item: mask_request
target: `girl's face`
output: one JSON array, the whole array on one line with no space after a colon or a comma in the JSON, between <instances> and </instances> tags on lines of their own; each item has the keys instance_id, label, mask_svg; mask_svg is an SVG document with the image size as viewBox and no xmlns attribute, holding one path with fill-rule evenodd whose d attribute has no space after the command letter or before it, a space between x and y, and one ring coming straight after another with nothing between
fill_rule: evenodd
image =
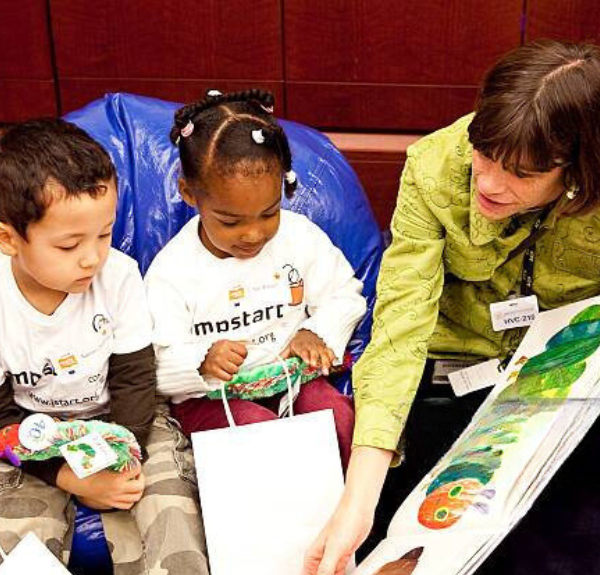
<instances>
[{"instance_id":1,"label":"girl's face","mask_svg":"<svg viewBox=\"0 0 600 575\"><path fill-rule=\"evenodd\" d=\"M548 172L533 172L518 176L511 172L504 169L500 161L495 162L473 149L472 167L476 186L476 196L479 209L483 216L490 220L501 220L516 214L521 213L546 205L558 198L564 190L563 177L563 168L559 167L554 168Z\"/></svg>"},{"instance_id":2,"label":"girl's face","mask_svg":"<svg viewBox=\"0 0 600 575\"><path fill-rule=\"evenodd\" d=\"M185 201L198 209L201 218L200 239L208 250L218 258L233 257L243 259L255 257L278 231L280 220L282 176L279 171L265 171L250 176L238 173L234 175L224 177L207 175L204 182L206 189L192 194L183 180L179 183Z\"/></svg>"}]
</instances>

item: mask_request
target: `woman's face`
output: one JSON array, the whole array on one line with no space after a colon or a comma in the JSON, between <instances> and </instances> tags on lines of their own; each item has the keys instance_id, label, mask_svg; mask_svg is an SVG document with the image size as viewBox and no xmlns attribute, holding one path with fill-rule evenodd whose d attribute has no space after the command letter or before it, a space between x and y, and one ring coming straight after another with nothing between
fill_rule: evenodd
<instances>
[{"instance_id":1,"label":"woman's face","mask_svg":"<svg viewBox=\"0 0 600 575\"><path fill-rule=\"evenodd\" d=\"M532 210L550 203L559 197L564 192L563 175L563 167L554 168L548 172L531 172L518 176L502 167L502 161L493 161L475 150L473 150L473 159L472 163L476 192L476 197L479 210L483 216L490 220L502 220L516 214Z\"/></svg>"}]
</instances>

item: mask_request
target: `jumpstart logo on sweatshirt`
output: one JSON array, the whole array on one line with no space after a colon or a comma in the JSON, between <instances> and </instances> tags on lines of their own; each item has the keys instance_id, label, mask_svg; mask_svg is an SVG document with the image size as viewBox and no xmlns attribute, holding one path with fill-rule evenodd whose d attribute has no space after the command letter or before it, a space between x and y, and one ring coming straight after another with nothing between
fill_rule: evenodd
<instances>
[{"instance_id":1,"label":"jumpstart logo on sweatshirt","mask_svg":"<svg viewBox=\"0 0 600 575\"><path fill-rule=\"evenodd\" d=\"M193 324L193 330L196 336L208 336L212 334L221 334L249 327L259 323L282 319L286 308L299 306L304 300L304 281L297 269L292 264L286 264L272 274L273 281L246 286L240 283L236 283L227 290L227 298L235 314L221 319L200 321ZM254 309L241 311L243 303L250 305ZM286 303L276 303L282 301Z\"/></svg>"},{"instance_id":2,"label":"jumpstart logo on sweatshirt","mask_svg":"<svg viewBox=\"0 0 600 575\"><path fill-rule=\"evenodd\" d=\"M260 322L283 318L283 311L286 306L283 304L271 305L250 312L246 311L232 317L215 321L202 321L194 324L194 333L198 336L206 336L215 333L224 333L237 330Z\"/></svg>"}]
</instances>

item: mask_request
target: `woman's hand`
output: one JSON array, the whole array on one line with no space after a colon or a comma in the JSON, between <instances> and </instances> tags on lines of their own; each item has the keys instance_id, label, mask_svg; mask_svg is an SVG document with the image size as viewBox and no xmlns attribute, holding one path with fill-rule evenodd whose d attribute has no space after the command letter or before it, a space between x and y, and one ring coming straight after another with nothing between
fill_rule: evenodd
<instances>
[{"instance_id":1,"label":"woman's hand","mask_svg":"<svg viewBox=\"0 0 600 575\"><path fill-rule=\"evenodd\" d=\"M372 508L361 510L359 502L354 502L348 499L343 499L326 526L309 549L305 557L304 575L343 575L351 557L364 541L372 528L374 512Z\"/></svg>"},{"instance_id":2,"label":"woman's hand","mask_svg":"<svg viewBox=\"0 0 600 575\"><path fill-rule=\"evenodd\" d=\"M324 375L328 375L331 367L335 359L335 355L331 349L327 347L323 340L314 333L308 330L301 329L296 334L282 353L282 357L285 359L292 356L299 357L310 366L314 368L321 368Z\"/></svg>"},{"instance_id":3,"label":"woman's hand","mask_svg":"<svg viewBox=\"0 0 600 575\"><path fill-rule=\"evenodd\" d=\"M368 536L373 524L374 513L393 453L388 451L370 447L358 447L353 450L348 470L345 491L337 508L330 520L306 553L303 575L343 575L351 557Z\"/></svg>"},{"instance_id":4,"label":"woman's hand","mask_svg":"<svg viewBox=\"0 0 600 575\"><path fill-rule=\"evenodd\" d=\"M201 375L206 376L211 376L224 381L230 381L238 372L248 353L246 345L241 342L226 340L219 340L212 345L199 369Z\"/></svg>"},{"instance_id":5,"label":"woman's hand","mask_svg":"<svg viewBox=\"0 0 600 575\"><path fill-rule=\"evenodd\" d=\"M141 464L137 461L135 466L130 470L119 473L108 470L103 470L83 479L79 479L66 463L60 469L57 478L57 486L67 492L74 494L84 505L98 510L119 509L127 510L132 508L142 497L145 485L145 479L141 469Z\"/></svg>"}]
</instances>

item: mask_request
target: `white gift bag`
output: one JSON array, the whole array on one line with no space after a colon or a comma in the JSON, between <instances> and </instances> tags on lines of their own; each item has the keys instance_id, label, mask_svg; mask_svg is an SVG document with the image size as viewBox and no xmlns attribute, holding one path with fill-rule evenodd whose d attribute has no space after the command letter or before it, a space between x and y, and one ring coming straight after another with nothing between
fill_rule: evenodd
<instances>
[{"instance_id":1,"label":"white gift bag","mask_svg":"<svg viewBox=\"0 0 600 575\"><path fill-rule=\"evenodd\" d=\"M209 557L211 575L301 575L305 552L328 520L339 502L343 489L343 477L332 409L294 417L292 408L288 418L236 427L223 392L224 405L231 428L194 433L192 437Z\"/></svg>"},{"instance_id":2,"label":"white gift bag","mask_svg":"<svg viewBox=\"0 0 600 575\"><path fill-rule=\"evenodd\" d=\"M60 575L70 575L70 573L46 547L32 532L29 532L16 546L7 556L1 549L0 551L3 561L0 565L0 575L23 575L27 574Z\"/></svg>"}]
</instances>

